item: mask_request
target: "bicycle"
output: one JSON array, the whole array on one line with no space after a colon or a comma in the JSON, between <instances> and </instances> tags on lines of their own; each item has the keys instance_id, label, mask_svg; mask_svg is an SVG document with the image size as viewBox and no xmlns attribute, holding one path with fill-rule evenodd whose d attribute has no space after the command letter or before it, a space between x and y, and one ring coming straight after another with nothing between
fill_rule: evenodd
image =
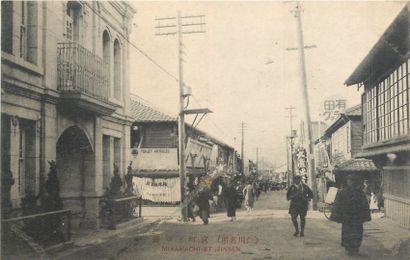
<instances>
[{"instance_id":1,"label":"bicycle","mask_svg":"<svg viewBox=\"0 0 410 260\"><path fill-rule=\"evenodd\" d=\"M338 189L334 187L330 187L326 196L326 198L321 209L323 212L326 218L326 219L330 220L331 213L334 205L334 202L336 198L338 191Z\"/></svg>"},{"instance_id":2,"label":"bicycle","mask_svg":"<svg viewBox=\"0 0 410 260\"><path fill-rule=\"evenodd\" d=\"M323 203L322 210L323 213L326 218L326 219L330 220L331 213L333 208L333 203Z\"/></svg>"}]
</instances>

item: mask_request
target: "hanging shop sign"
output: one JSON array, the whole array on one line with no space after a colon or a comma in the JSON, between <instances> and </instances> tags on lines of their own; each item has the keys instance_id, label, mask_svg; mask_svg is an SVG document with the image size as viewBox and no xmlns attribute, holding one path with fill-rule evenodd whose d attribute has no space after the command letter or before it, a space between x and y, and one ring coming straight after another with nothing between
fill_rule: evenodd
<instances>
[{"instance_id":1,"label":"hanging shop sign","mask_svg":"<svg viewBox=\"0 0 410 260\"><path fill-rule=\"evenodd\" d=\"M186 163L186 167L197 168L208 168L209 160L211 156L212 150L212 146L195 140L191 138L188 138L187 147L186 145L185 154L186 154L185 159Z\"/></svg>"}]
</instances>

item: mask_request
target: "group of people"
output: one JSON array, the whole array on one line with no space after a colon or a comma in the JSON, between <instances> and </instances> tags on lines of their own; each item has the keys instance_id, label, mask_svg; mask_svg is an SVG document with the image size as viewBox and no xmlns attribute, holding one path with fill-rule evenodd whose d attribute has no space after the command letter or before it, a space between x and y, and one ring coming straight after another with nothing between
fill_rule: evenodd
<instances>
[{"instance_id":1,"label":"group of people","mask_svg":"<svg viewBox=\"0 0 410 260\"><path fill-rule=\"evenodd\" d=\"M371 216L369 202L363 189L363 180L357 174L350 174L346 180L346 186L338 192L334 204L331 216L331 220L336 222L342 224L341 240L341 244L345 249L349 256L355 256L359 254L359 249L361 245L363 237L363 223L371 220ZM287 192L287 198L290 202L289 214L291 215L291 220L294 226L295 230L294 236L298 236L303 237L306 223L306 213L307 215L309 201L313 198L313 192L307 185L302 182L300 176L294 176L294 182L289 188ZM300 229L297 221L298 215L300 218Z\"/></svg>"},{"instance_id":2,"label":"group of people","mask_svg":"<svg viewBox=\"0 0 410 260\"><path fill-rule=\"evenodd\" d=\"M241 207L242 203L244 202L247 212L251 212L254 207L254 202L258 197L259 193L254 183L248 182L243 189L241 183L236 182L232 181L227 184L227 186L222 189L221 196L218 196L218 200L222 199L227 212L227 215L230 219L230 221L236 221L236 210ZM194 187L189 185L188 187L191 195L189 200L188 207L188 219L192 221L196 221L196 216L199 216L205 225L209 224L209 219L211 207L210 205L214 203L215 197L212 193L211 189L204 189L197 192Z\"/></svg>"}]
</instances>

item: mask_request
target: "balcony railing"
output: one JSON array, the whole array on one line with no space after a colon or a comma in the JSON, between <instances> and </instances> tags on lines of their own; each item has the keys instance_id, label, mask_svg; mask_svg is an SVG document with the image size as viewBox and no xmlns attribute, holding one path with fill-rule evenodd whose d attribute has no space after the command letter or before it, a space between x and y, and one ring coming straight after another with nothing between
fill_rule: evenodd
<instances>
[{"instance_id":1,"label":"balcony railing","mask_svg":"<svg viewBox=\"0 0 410 260\"><path fill-rule=\"evenodd\" d=\"M109 93L109 64L76 42L63 42L58 44L58 89L63 92L71 92L85 94L102 101L108 101Z\"/></svg>"}]
</instances>

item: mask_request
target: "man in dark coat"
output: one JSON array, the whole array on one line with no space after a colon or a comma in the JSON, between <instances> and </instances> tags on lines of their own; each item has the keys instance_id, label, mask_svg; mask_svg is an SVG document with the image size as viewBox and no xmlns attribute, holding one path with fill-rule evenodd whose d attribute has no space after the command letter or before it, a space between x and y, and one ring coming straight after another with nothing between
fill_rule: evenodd
<instances>
[{"instance_id":1,"label":"man in dark coat","mask_svg":"<svg viewBox=\"0 0 410 260\"><path fill-rule=\"evenodd\" d=\"M303 237L304 235L304 231L306 220L305 218L307 214L308 206L309 202L313 197L313 193L311 189L305 184L301 182L301 176L294 176L294 183L290 187L287 192L287 200L291 200L290 204L289 213L291 217L292 222L295 228L294 236L299 236L299 229L297 219L298 215L300 216L301 226L300 232L300 236Z\"/></svg>"},{"instance_id":2,"label":"man in dark coat","mask_svg":"<svg viewBox=\"0 0 410 260\"><path fill-rule=\"evenodd\" d=\"M206 188L202 190L197 194L196 202L199 208L200 212L200 217L205 225L209 224L208 223L208 219L210 214L210 207L209 200L212 200L212 195L210 190Z\"/></svg>"},{"instance_id":3,"label":"man in dark coat","mask_svg":"<svg viewBox=\"0 0 410 260\"><path fill-rule=\"evenodd\" d=\"M363 223L371 220L371 216L369 206L366 195L362 189L363 185L363 181L360 177L354 174L352 174L347 177L347 187L339 191L336 197L331 217L332 220L342 224L341 244L351 256L358 255L360 246L363 238Z\"/></svg>"},{"instance_id":4,"label":"man in dark coat","mask_svg":"<svg viewBox=\"0 0 410 260\"><path fill-rule=\"evenodd\" d=\"M239 198L236 190L233 184L229 184L225 189L223 192L224 200L225 198L225 203L227 210L227 216L232 218L231 219L230 221L234 221L236 218L236 209L238 205L239 201Z\"/></svg>"}]
</instances>

